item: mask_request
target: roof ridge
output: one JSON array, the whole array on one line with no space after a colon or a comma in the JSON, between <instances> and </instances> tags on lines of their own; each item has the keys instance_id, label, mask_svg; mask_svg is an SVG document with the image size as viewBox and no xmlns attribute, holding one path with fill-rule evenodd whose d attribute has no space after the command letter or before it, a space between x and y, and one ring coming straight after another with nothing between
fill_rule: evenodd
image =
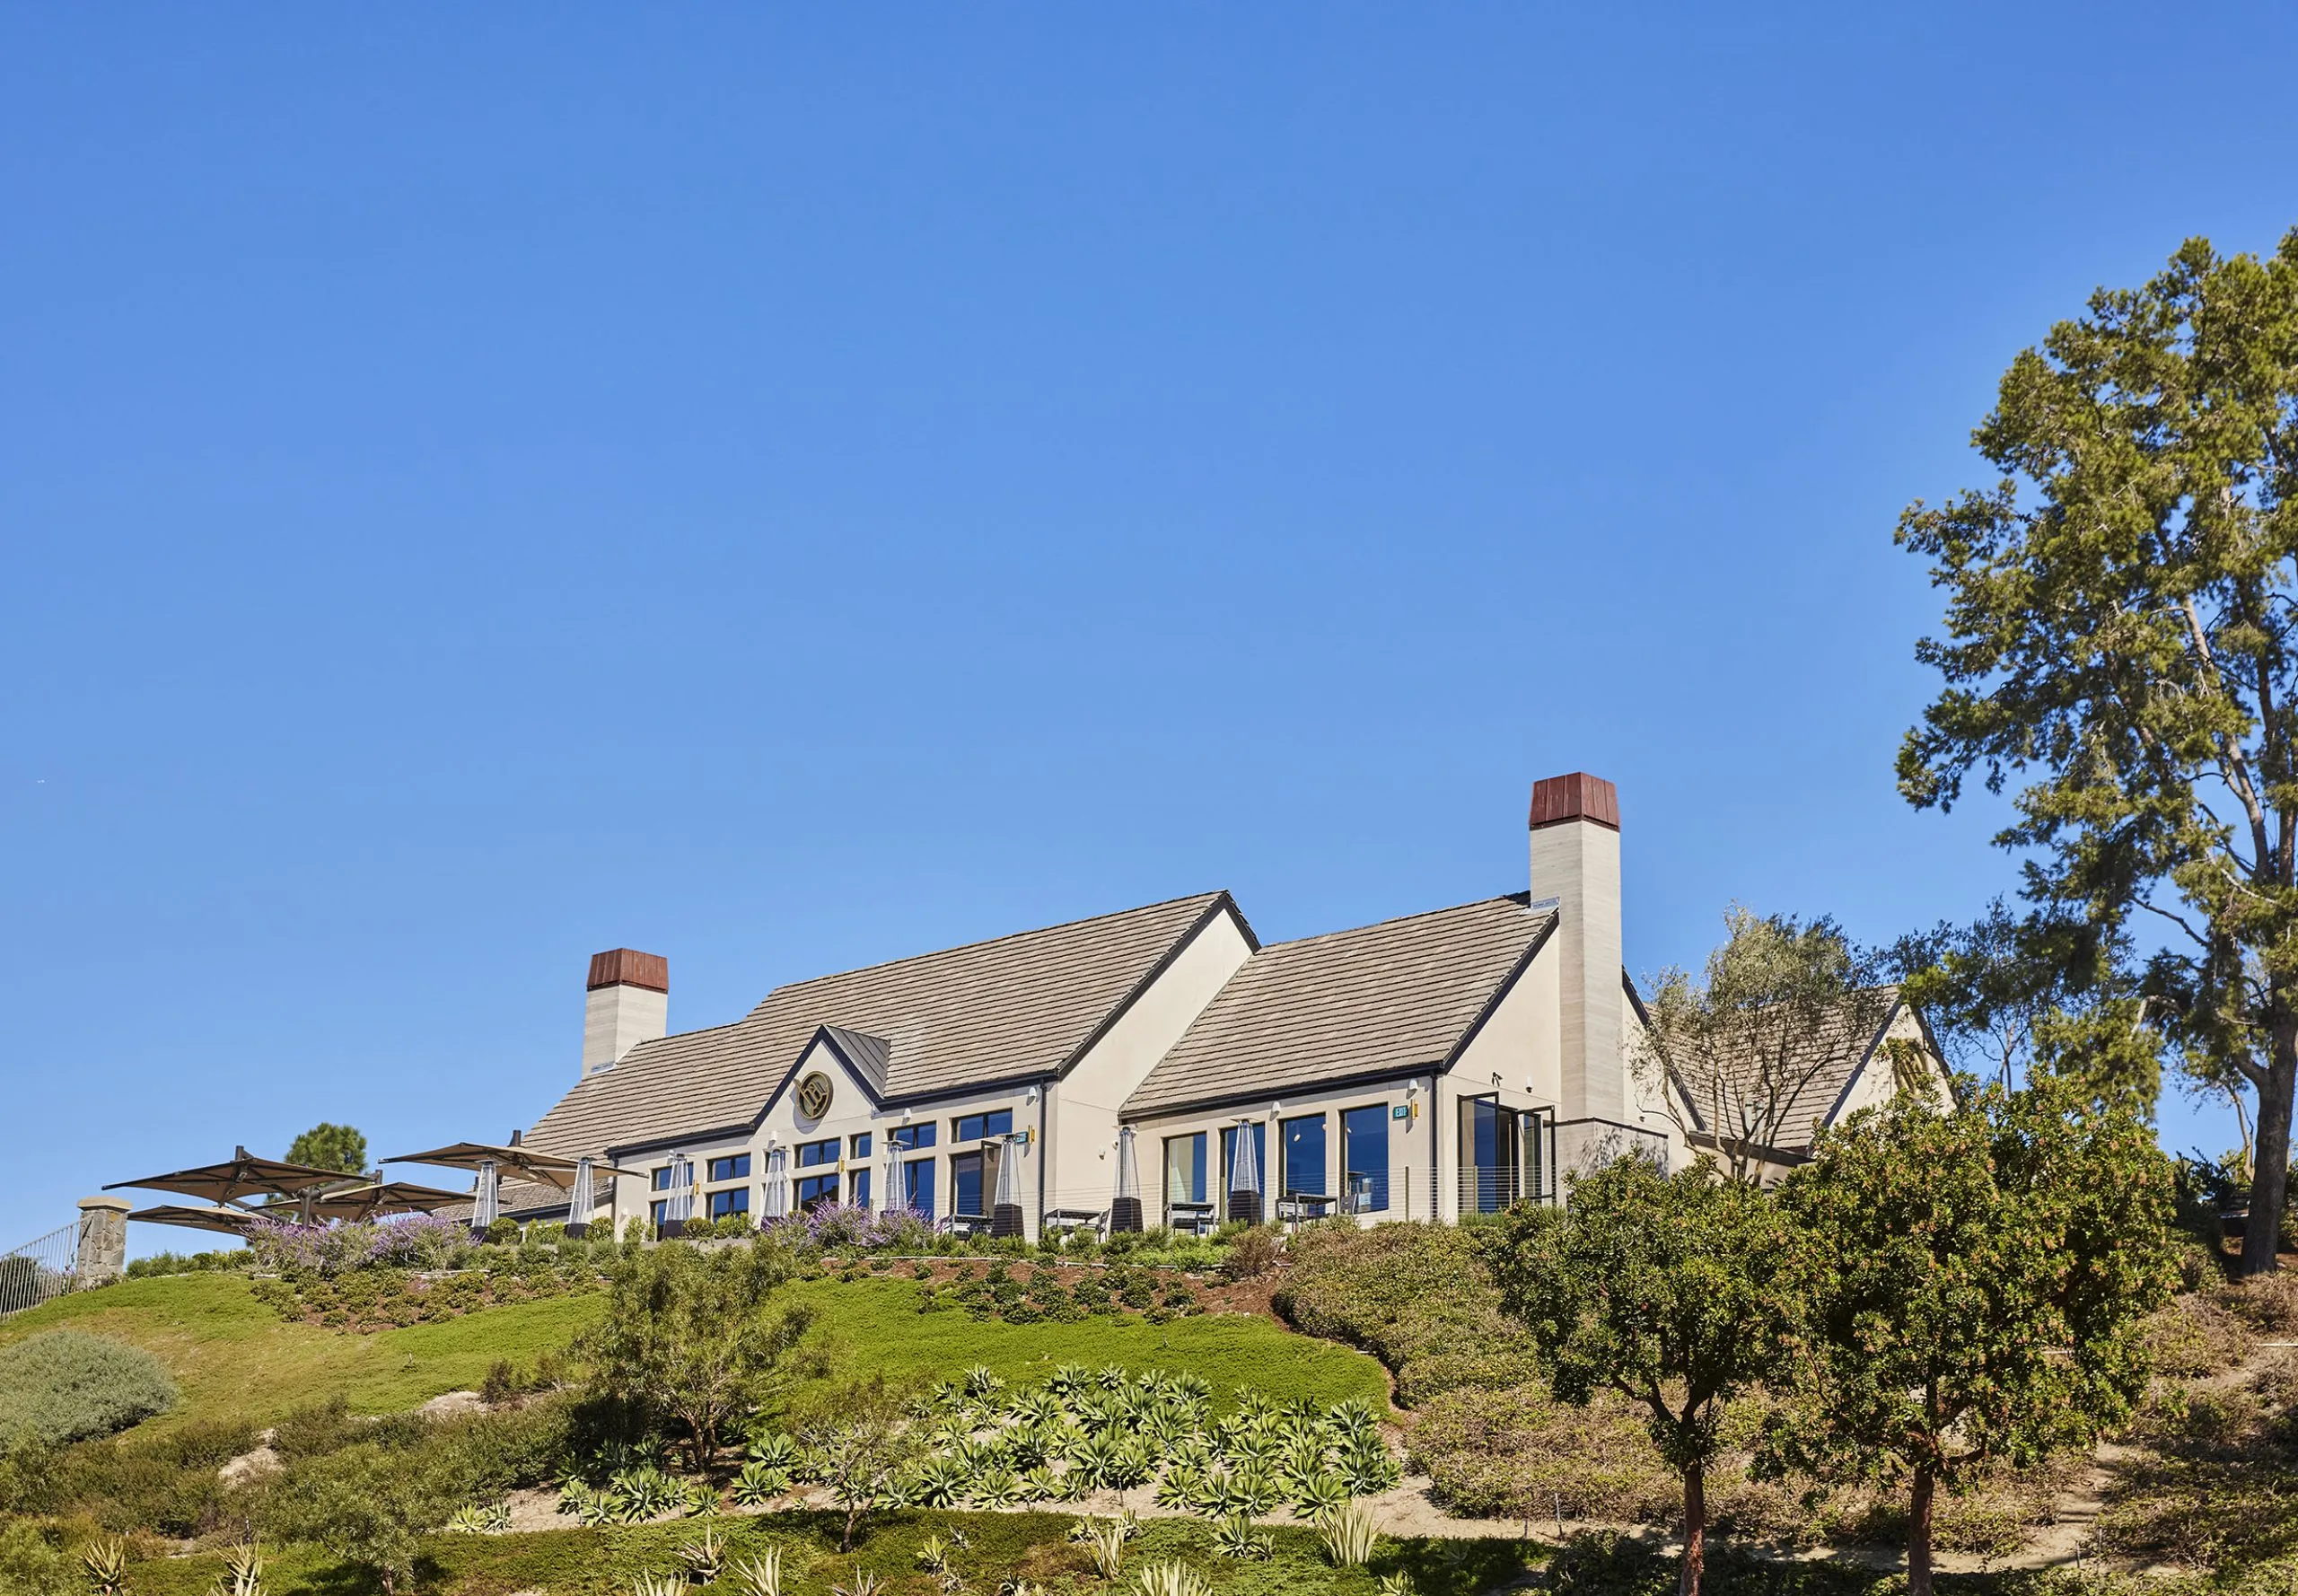
<instances>
[{"instance_id":1,"label":"roof ridge","mask_svg":"<svg viewBox=\"0 0 2298 1596\"><path fill-rule=\"evenodd\" d=\"M1529 894L1504 894L1389 917L1354 926L1349 926L1263 944L1262 952L1294 947L1466 909L1490 905L1506 903L1525 910L1529 917L1537 922L1555 913L1552 909L1533 913L1526 902Z\"/></svg>"},{"instance_id":2,"label":"roof ridge","mask_svg":"<svg viewBox=\"0 0 2298 1596\"><path fill-rule=\"evenodd\" d=\"M1215 889L1029 928L829 972L776 985L750 1013L754 1013L776 994L845 977L855 976L935 957L990 947L999 943L1201 899L1213 899L1227 895L1227 889Z\"/></svg>"}]
</instances>

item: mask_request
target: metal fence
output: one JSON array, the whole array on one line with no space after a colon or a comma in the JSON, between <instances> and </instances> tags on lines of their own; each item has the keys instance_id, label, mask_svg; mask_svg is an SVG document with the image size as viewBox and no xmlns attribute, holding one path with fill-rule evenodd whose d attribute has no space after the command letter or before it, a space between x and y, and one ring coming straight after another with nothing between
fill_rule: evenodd
<instances>
[{"instance_id":1,"label":"metal fence","mask_svg":"<svg viewBox=\"0 0 2298 1596\"><path fill-rule=\"evenodd\" d=\"M79 1224L75 1221L0 1255L0 1318L20 1311L71 1291L76 1283Z\"/></svg>"}]
</instances>

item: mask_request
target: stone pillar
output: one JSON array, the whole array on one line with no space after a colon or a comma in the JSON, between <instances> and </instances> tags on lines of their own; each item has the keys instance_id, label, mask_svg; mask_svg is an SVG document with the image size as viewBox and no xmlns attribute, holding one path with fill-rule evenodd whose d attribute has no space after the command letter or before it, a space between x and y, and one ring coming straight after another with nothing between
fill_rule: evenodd
<instances>
[{"instance_id":1,"label":"stone pillar","mask_svg":"<svg viewBox=\"0 0 2298 1596\"><path fill-rule=\"evenodd\" d=\"M127 1200L104 1194L83 1198L78 1205L81 1214L78 1226L76 1264L77 1285L82 1289L108 1284L125 1274L127 1215L132 1205Z\"/></svg>"}]
</instances>

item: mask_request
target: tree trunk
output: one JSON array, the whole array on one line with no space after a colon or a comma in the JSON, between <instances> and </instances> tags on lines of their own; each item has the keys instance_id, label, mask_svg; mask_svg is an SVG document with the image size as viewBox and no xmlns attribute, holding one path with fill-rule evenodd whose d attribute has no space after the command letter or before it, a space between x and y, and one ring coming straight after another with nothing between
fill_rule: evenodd
<instances>
[{"instance_id":1,"label":"tree trunk","mask_svg":"<svg viewBox=\"0 0 2298 1596\"><path fill-rule=\"evenodd\" d=\"M863 1510L862 1504L857 1501L847 1507L840 1548L841 1554L849 1553L852 1548L852 1543L856 1524Z\"/></svg>"},{"instance_id":2,"label":"tree trunk","mask_svg":"<svg viewBox=\"0 0 2298 1596\"><path fill-rule=\"evenodd\" d=\"M1699 1596L1704 1574L1706 1517L1703 1469L1696 1466L1684 1469L1683 1479L1685 1548L1680 1570L1679 1596Z\"/></svg>"},{"instance_id":3,"label":"tree trunk","mask_svg":"<svg viewBox=\"0 0 2298 1596\"><path fill-rule=\"evenodd\" d=\"M2261 1275L2275 1270L2282 1216L2287 1196L2294 1086L2298 1084L2298 1016L2278 1018L2272 1023L2267 1081L2258 1095L2259 1121L2253 1161L2253 1177L2239 1271L2243 1276Z\"/></svg>"},{"instance_id":4,"label":"tree trunk","mask_svg":"<svg viewBox=\"0 0 2298 1596\"><path fill-rule=\"evenodd\" d=\"M1908 1587L1909 1596L1933 1596L1933 1526L1935 1479L1929 1469L1917 1469L1911 1487L1908 1547Z\"/></svg>"}]
</instances>

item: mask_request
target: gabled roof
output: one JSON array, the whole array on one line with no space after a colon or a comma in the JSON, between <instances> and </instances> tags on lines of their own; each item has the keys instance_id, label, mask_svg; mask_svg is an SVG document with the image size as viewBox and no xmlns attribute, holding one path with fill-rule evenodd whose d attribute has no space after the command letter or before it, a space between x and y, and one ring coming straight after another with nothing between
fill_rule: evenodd
<instances>
[{"instance_id":1,"label":"gabled roof","mask_svg":"<svg viewBox=\"0 0 2298 1596\"><path fill-rule=\"evenodd\" d=\"M1554 925L1554 913L1530 911L1523 894L1471 903L1262 948L1246 961L1123 1105L1127 1118L1231 1100L1284 1093L1314 1083L1442 1067L1464 1046Z\"/></svg>"},{"instance_id":2,"label":"gabled roof","mask_svg":"<svg viewBox=\"0 0 2298 1596\"><path fill-rule=\"evenodd\" d=\"M1794 1088L1767 1143L1768 1150L1793 1154L1808 1153L1819 1133L1833 1124L1861 1072L1874 1056L1905 1007L1895 987L1883 987L1842 1000L1808 1033L1796 1039L1793 1052L1781 1064L1776 1078ZM1723 1060L1720 1068L1702 1060L1670 1059L1671 1083L1688 1109L1693 1140L1738 1137L1741 1126L1709 1124L1717 1098L1716 1074L1723 1074L1723 1101L1727 1111L1734 1101L1732 1084L1735 1069L1755 1080L1752 1060Z\"/></svg>"},{"instance_id":3,"label":"gabled roof","mask_svg":"<svg viewBox=\"0 0 2298 1596\"><path fill-rule=\"evenodd\" d=\"M896 1101L947 1094L1004 1081L1051 1076L1064 1071L1204 925L1224 913L1243 920L1226 892L1213 891L779 987L740 1022L645 1042L572 1089L530 1132L529 1144L570 1153L637 1146L752 1125L766 1111L804 1048L822 1031L859 1073L879 1072L882 1098Z\"/></svg>"}]
</instances>

